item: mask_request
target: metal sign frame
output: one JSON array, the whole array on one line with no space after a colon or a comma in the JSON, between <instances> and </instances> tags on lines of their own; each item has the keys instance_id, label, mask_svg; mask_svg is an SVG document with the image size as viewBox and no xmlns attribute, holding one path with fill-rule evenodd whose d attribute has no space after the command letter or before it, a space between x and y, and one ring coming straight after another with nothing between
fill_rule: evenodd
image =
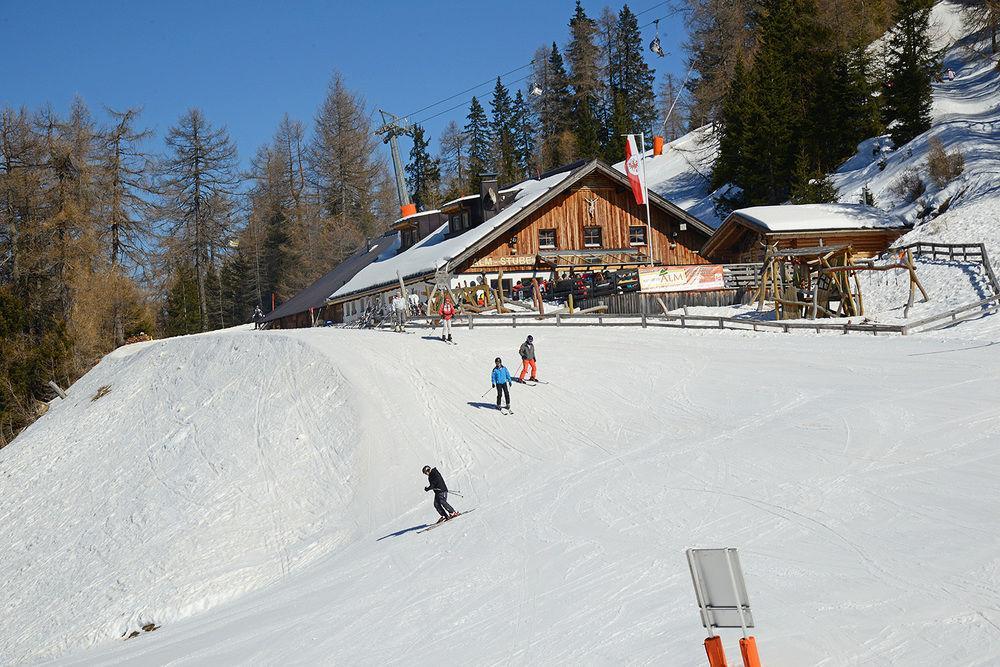
<instances>
[{"instance_id":1,"label":"metal sign frame","mask_svg":"<svg viewBox=\"0 0 1000 667\"><path fill-rule=\"evenodd\" d=\"M754 628L754 621L738 554L737 548L715 548L713 549L688 549L686 552L703 626L709 631L709 637L714 636L714 628L741 628L746 638L748 628Z\"/></svg>"}]
</instances>

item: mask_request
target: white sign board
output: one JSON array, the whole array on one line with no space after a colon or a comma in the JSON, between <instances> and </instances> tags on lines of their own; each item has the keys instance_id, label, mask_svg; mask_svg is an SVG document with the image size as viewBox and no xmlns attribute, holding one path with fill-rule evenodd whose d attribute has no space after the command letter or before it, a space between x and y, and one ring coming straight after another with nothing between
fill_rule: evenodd
<instances>
[{"instance_id":1,"label":"white sign board","mask_svg":"<svg viewBox=\"0 0 1000 667\"><path fill-rule=\"evenodd\" d=\"M753 628L754 624L738 554L736 548L719 548L717 549L687 549L687 555L703 625L707 628Z\"/></svg>"}]
</instances>

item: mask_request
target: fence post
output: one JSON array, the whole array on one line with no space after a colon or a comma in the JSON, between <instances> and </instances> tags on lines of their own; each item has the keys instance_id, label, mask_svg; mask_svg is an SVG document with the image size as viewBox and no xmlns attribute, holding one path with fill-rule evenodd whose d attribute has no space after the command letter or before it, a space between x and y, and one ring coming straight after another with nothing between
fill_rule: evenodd
<instances>
[{"instance_id":1,"label":"fence post","mask_svg":"<svg viewBox=\"0 0 1000 667\"><path fill-rule=\"evenodd\" d=\"M642 328L646 328L647 326L647 317L645 313L643 313L641 317L641 324Z\"/></svg>"},{"instance_id":2,"label":"fence post","mask_svg":"<svg viewBox=\"0 0 1000 667\"><path fill-rule=\"evenodd\" d=\"M474 315L473 313L469 313L468 318L468 327L470 331L473 330L474 326Z\"/></svg>"},{"instance_id":3,"label":"fence post","mask_svg":"<svg viewBox=\"0 0 1000 667\"><path fill-rule=\"evenodd\" d=\"M561 314L557 313L555 317L557 326L561 326Z\"/></svg>"},{"instance_id":4,"label":"fence post","mask_svg":"<svg viewBox=\"0 0 1000 667\"><path fill-rule=\"evenodd\" d=\"M598 321L599 325L603 325L603 315L598 315Z\"/></svg>"},{"instance_id":5,"label":"fence post","mask_svg":"<svg viewBox=\"0 0 1000 667\"><path fill-rule=\"evenodd\" d=\"M516 328L517 324L517 316L518 315L514 314L512 316L512 327L515 328Z\"/></svg>"}]
</instances>

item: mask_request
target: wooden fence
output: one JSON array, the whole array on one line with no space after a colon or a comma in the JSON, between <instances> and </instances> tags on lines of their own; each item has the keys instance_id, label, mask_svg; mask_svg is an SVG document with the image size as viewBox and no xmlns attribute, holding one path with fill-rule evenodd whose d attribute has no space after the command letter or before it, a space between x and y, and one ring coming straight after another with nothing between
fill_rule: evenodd
<instances>
[{"instance_id":1,"label":"wooden fence","mask_svg":"<svg viewBox=\"0 0 1000 667\"><path fill-rule=\"evenodd\" d=\"M938 244L921 242L891 249L888 253L911 249L915 255L948 260L980 263L994 291L993 296L920 319L899 325L872 323L836 323L821 321L777 321L702 315L664 315L656 297L662 297L670 310L689 305L734 305L753 293L751 286L710 292L666 294L658 295L635 293L586 300L580 303L581 308L603 305L608 307L608 313L571 314L564 312L542 315L535 313L492 315L463 314L455 322L455 326L466 326L470 329L483 326L584 326L591 325L652 327L749 331L777 331L788 333L798 330L847 334L853 332L889 335L904 335L941 328L966 319L980 316L983 311L1000 310L1000 287L983 244ZM733 301L729 303L680 303L674 306L667 297L700 294L706 300ZM428 326L437 321L438 317L419 316L409 318L410 322L421 322ZM757 267L761 265L735 265L743 267ZM751 270L740 268L745 276Z\"/></svg>"}]
</instances>

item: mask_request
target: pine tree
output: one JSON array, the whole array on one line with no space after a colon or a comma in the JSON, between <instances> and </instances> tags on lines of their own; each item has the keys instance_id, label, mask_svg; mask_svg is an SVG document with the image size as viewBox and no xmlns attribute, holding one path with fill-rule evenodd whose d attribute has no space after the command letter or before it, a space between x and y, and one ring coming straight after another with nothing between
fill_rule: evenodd
<instances>
[{"instance_id":1,"label":"pine tree","mask_svg":"<svg viewBox=\"0 0 1000 667\"><path fill-rule=\"evenodd\" d=\"M440 194L439 190L441 177L440 172L440 165L437 159L433 158L429 152L429 139L425 138L424 128L415 124L412 137L413 142L405 170L407 177L407 184L414 202L418 210L427 210L440 204Z\"/></svg>"},{"instance_id":2,"label":"pine tree","mask_svg":"<svg viewBox=\"0 0 1000 667\"><path fill-rule=\"evenodd\" d=\"M546 59L536 57L536 63L541 62L545 64L536 71L535 82L543 91L538 101L539 132L539 157L542 170L547 170L564 164L570 160L573 152L573 137L571 129L572 97L569 87L569 78L566 72L563 59L554 41Z\"/></svg>"},{"instance_id":3,"label":"pine tree","mask_svg":"<svg viewBox=\"0 0 1000 667\"><path fill-rule=\"evenodd\" d=\"M515 160L517 169L517 181L537 173L539 164L536 158L535 135L533 116L531 110L527 104L522 93L519 89L514 99L512 116L513 122Z\"/></svg>"},{"instance_id":4,"label":"pine tree","mask_svg":"<svg viewBox=\"0 0 1000 667\"><path fill-rule=\"evenodd\" d=\"M515 124L513 102L507 89L498 76L491 102L491 110L492 120L490 124L490 133L492 141L492 149L493 163L500 183L511 183L518 180L518 163L515 142Z\"/></svg>"},{"instance_id":5,"label":"pine tree","mask_svg":"<svg viewBox=\"0 0 1000 667\"><path fill-rule=\"evenodd\" d=\"M488 119L485 111L476 97L473 97L470 104L470 109L464 131L468 139L469 171L470 175L469 179L470 189L478 191L481 181L481 175L488 172L492 169L491 154L492 141L490 136Z\"/></svg>"},{"instance_id":6,"label":"pine tree","mask_svg":"<svg viewBox=\"0 0 1000 667\"><path fill-rule=\"evenodd\" d=\"M890 33L888 41L888 86L885 92L886 102L885 111L886 119L893 122L890 131L895 146L900 147L931 127L932 90L931 86L932 74L936 67L936 54L932 51L929 30L930 3L926 0L898 0L895 18L896 24Z\"/></svg>"},{"instance_id":7,"label":"pine tree","mask_svg":"<svg viewBox=\"0 0 1000 667\"><path fill-rule=\"evenodd\" d=\"M164 333L168 336L176 336L197 333L203 330L202 322L201 303L198 281L195 271L187 263L181 263L174 267L163 315L163 325Z\"/></svg>"},{"instance_id":8,"label":"pine tree","mask_svg":"<svg viewBox=\"0 0 1000 667\"><path fill-rule=\"evenodd\" d=\"M579 0L577 0L573 17L569 22L571 38L566 50L570 71L570 84L572 88L572 129L575 137L574 158L590 159L601 155L601 148L604 143L605 128L601 126L598 114L600 107L601 84L599 63L601 54L596 43L597 29L596 22L587 16Z\"/></svg>"},{"instance_id":9,"label":"pine tree","mask_svg":"<svg viewBox=\"0 0 1000 667\"><path fill-rule=\"evenodd\" d=\"M657 112L653 90L654 72L645 61L642 42L636 15L629 9L628 5L624 5L619 14L612 45L611 58L609 64L612 107L609 135L605 152L606 159L615 162L624 159L624 143L621 138L622 134L645 132L650 138Z\"/></svg>"}]
</instances>

